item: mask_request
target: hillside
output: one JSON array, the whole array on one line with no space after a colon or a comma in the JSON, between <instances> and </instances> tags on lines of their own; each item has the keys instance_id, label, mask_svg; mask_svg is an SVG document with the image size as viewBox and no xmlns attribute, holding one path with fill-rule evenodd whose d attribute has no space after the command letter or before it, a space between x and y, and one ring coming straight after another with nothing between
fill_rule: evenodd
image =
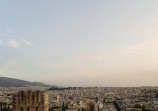
<instances>
[{"instance_id":1,"label":"hillside","mask_svg":"<svg viewBox=\"0 0 158 111\"><path fill-rule=\"evenodd\" d=\"M0 77L0 87L22 87L30 85L30 86L34 86L47 87L51 87L51 85L43 84L45 83L35 82L31 82L23 80L11 78L4 77Z\"/></svg>"}]
</instances>

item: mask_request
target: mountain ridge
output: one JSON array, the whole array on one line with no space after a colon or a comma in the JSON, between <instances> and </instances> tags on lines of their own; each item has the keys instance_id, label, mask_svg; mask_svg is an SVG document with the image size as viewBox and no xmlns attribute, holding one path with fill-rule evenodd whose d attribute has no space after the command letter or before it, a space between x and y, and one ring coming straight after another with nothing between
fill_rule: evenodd
<instances>
[{"instance_id":1,"label":"mountain ridge","mask_svg":"<svg viewBox=\"0 0 158 111\"><path fill-rule=\"evenodd\" d=\"M18 87L33 86L47 87L51 87L55 85L50 85L40 82L32 82L25 80L18 79L6 77L0 77L0 87Z\"/></svg>"}]
</instances>

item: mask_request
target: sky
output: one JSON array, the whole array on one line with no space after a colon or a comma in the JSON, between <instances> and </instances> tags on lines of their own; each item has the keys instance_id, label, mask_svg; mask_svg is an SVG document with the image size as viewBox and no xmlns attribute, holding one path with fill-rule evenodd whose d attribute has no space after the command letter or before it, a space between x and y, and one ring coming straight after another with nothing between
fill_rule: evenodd
<instances>
[{"instance_id":1,"label":"sky","mask_svg":"<svg viewBox=\"0 0 158 111\"><path fill-rule=\"evenodd\" d=\"M37 81L60 86L85 86L83 87L92 86L108 87L131 86L129 87L138 86L157 86L158 84L157 78L158 78L158 20L158 0L13 0L0 0L0 77L8 77L32 81Z\"/></svg>"}]
</instances>

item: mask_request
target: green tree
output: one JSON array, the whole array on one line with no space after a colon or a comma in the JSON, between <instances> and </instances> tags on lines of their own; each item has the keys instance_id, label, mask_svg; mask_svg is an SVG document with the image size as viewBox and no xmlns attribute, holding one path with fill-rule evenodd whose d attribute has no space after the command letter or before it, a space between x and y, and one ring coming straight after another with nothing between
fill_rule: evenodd
<instances>
[{"instance_id":1,"label":"green tree","mask_svg":"<svg viewBox=\"0 0 158 111\"><path fill-rule=\"evenodd\" d=\"M134 108L137 108L142 109L142 106L140 104L136 104L135 103Z\"/></svg>"}]
</instances>

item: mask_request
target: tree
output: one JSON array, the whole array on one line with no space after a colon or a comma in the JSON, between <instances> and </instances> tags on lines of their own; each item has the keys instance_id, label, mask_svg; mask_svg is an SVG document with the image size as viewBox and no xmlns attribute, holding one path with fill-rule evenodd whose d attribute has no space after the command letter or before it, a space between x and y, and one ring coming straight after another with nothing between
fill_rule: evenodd
<instances>
[{"instance_id":1,"label":"tree","mask_svg":"<svg viewBox=\"0 0 158 111\"><path fill-rule=\"evenodd\" d=\"M53 109L55 108L52 107L48 109L50 110L48 111L55 111Z\"/></svg>"},{"instance_id":2,"label":"tree","mask_svg":"<svg viewBox=\"0 0 158 111\"><path fill-rule=\"evenodd\" d=\"M140 104L136 104L135 103L134 108L137 108L142 109L142 106Z\"/></svg>"},{"instance_id":3,"label":"tree","mask_svg":"<svg viewBox=\"0 0 158 111\"><path fill-rule=\"evenodd\" d=\"M158 92L155 97L156 98L158 98Z\"/></svg>"}]
</instances>

